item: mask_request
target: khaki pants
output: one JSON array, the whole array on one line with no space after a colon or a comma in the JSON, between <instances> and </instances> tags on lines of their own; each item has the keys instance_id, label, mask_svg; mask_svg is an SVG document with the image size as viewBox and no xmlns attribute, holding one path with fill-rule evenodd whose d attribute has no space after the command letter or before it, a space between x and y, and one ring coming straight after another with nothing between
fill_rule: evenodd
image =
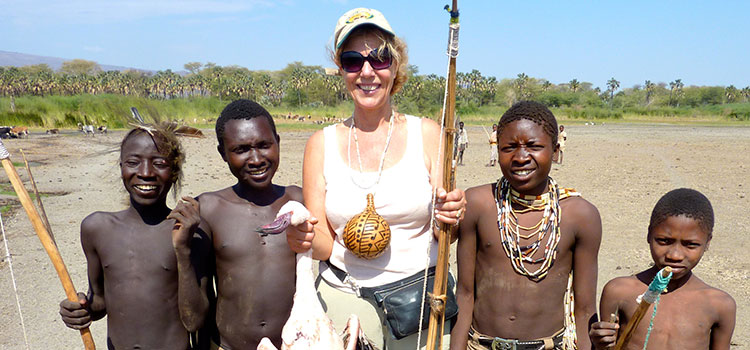
<instances>
[{"instance_id":1,"label":"khaki pants","mask_svg":"<svg viewBox=\"0 0 750 350\"><path fill-rule=\"evenodd\" d=\"M351 314L356 314L360 321L360 325L365 334L380 350L417 350L417 334L397 340L391 335L384 320L382 310L368 301L351 293L343 292L332 287L319 276L316 284L319 298L328 316L332 321L337 331L343 331ZM449 349L450 341L450 322L446 321L445 330L443 336L443 350ZM420 349L426 349L426 337L427 329L422 331L422 338L420 342ZM424 322L429 322L425 318Z\"/></svg>"}]
</instances>

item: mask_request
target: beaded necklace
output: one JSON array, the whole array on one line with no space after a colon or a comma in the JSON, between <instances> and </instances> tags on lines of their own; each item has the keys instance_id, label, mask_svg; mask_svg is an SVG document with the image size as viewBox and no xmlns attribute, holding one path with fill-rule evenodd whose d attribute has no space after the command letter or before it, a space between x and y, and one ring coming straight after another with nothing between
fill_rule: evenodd
<instances>
[{"instance_id":1,"label":"beaded necklace","mask_svg":"<svg viewBox=\"0 0 750 350\"><path fill-rule=\"evenodd\" d=\"M555 260L557 246L561 236L559 227L561 212L559 203L561 190L552 178L548 178L548 191L539 196L524 196L513 190L506 178L500 178L496 185L495 199L498 212L498 226L504 250L516 272L533 280L537 281L542 279L546 276ZM519 226L517 215L531 211L543 211L544 212L538 223L530 227ZM536 259L532 258L542 245L546 237L543 257ZM531 271L526 267L525 263L534 264L542 264L535 271ZM520 239L531 239L537 236L535 241L528 245L521 245ZM519 210L514 210L513 203L519 204L526 208ZM533 231L524 235L520 230Z\"/></svg>"}]
</instances>

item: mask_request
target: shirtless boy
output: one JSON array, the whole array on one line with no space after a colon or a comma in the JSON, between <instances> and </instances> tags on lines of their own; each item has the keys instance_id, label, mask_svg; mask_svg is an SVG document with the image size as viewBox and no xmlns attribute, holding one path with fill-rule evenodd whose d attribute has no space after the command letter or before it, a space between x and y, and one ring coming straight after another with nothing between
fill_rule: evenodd
<instances>
[{"instance_id":1,"label":"shirtless boy","mask_svg":"<svg viewBox=\"0 0 750 350\"><path fill-rule=\"evenodd\" d=\"M607 349L615 344L617 329L624 329L638 306L635 299L643 293L658 271L667 266L672 267L673 275L665 291L659 296L657 312L648 341L648 349L678 350L705 349L717 350L721 349L728 350L735 324L736 304L732 297L725 292L708 285L691 272L708 248L712 235L714 216L711 204L703 194L691 189L682 188L668 192L656 203L651 216L647 237L654 266L633 276L619 277L608 282L603 289L600 304L600 316L609 321L611 313L619 317L619 322L595 322L590 330L591 339L597 349ZM653 305L637 327L625 349L642 349L648 331L649 321L653 311Z\"/></svg>"},{"instance_id":2,"label":"shirtless boy","mask_svg":"<svg viewBox=\"0 0 750 350\"><path fill-rule=\"evenodd\" d=\"M559 128L559 133L558 138L559 148L556 159L552 159L557 163L562 165L564 153L567 139L567 133L564 129L564 125L560 125Z\"/></svg>"},{"instance_id":3,"label":"shirtless boy","mask_svg":"<svg viewBox=\"0 0 750 350\"><path fill-rule=\"evenodd\" d=\"M272 235L262 237L255 231L258 227L272 222L281 206L290 200L302 202L301 188L294 186L281 186L273 184L272 180L279 164L279 139L272 116L261 105L249 100L238 100L227 105L216 122L216 132L218 140L218 151L237 180L236 185L214 192L199 195L201 227L212 239L215 258L217 303L216 308L216 324L219 334L212 339L220 349L255 349L263 337L267 337L280 349L282 327L290 315L295 289L295 254L287 245L286 234ZM198 289L205 294L205 281L190 281L190 274L183 281L181 273L180 289ZM186 305L184 315L198 314L202 317L207 316L202 305ZM178 254L178 259L184 260L184 254ZM198 306L200 310L187 310Z\"/></svg>"},{"instance_id":4,"label":"shirtless boy","mask_svg":"<svg viewBox=\"0 0 750 350\"><path fill-rule=\"evenodd\" d=\"M486 166L495 166L498 157L497 142L497 124L493 124L492 128L492 132L489 136L488 140L490 147L490 160Z\"/></svg>"},{"instance_id":5,"label":"shirtless boy","mask_svg":"<svg viewBox=\"0 0 750 350\"><path fill-rule=\"evenodd\" d=\"M121 144L120 166L123 182L130 198L130 207L120 212L95 212L84 219L81 225L81 241L87 261L89 285L88 295L79 292L79 303L65 300L60 303L60 312L65 323L70 328L79 329L107 315L107 348L112 349L175 349L184 350L189 348L189 334L180 319L177 290L178 284L177 264L171 233L176 221L172 220L166 199L171 187L180 181L184 156L175 134L163 124L152 127L135 128L127 134ZM194 258L209 251L208 239L196 235L193 239L185 239L185 244L193 244ZM200 220L196 213L175 218L183 228L195 227ZM192 272L200 277L201 272Z\"/></svg>"},{"instance_id":6,"label":"shirtless boy","mask_svg":"<svg viewBox=\"0 0 750 350\"><path fill-rule=\"evenodd\" d=\"M573 190L560 187L549 177L553 153L557 150L557 124L553 114L542 104L525 101L514 105L503 115L498 124L499 163L503 176L498 182L471 188L466 192L467 202L466 216L459 227L457 300L459 305L459 316L451 335L451 349L570 349L577 334L578 349L590 349L587 327L595 316L595 298L597 275L597 256L601 238L601 220L597 209ZM570 285L575 301L574 310L567 309L565 302ZM575 333L570 326L573 320L578 327ZM568 281L572 272L572 286ZM572 310L575 315L574 320L570 317Z\"/></svg>"}]
</instances>

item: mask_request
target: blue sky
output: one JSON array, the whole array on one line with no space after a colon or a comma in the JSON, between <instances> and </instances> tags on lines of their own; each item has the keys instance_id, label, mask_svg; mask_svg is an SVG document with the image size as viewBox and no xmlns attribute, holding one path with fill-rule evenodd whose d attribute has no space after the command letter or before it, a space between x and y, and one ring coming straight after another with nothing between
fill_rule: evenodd
<instances>
[{"instance_id":1,"label":"blue sky","mask_svg":"<svg viewBox=\"0 0 750 350\"><path fill-rule=\"evenodd\" d=\"M183 70L184 63L193 61L242 66L254 70L277 70L296 60L308 65L332 66L325 50L338 17L352 7L372 7L384 12L395 31L409 44L410 63L417 65L421 74L446 74L447 14L442 8L449 0L436 1L258 0L183 1L171 0L100 1L88 0L49 1L33 0L0 0L0 50L66 58L81 58L105 64L156 70ZM520 73L562 84L574 78L603 88L612 76L620 81L623 89L645 81L664 82L680 79L687 85L732 85L742 87L750 85L750 26L748 20L750 2L744 1L505 1L459 0L461 15L461 46L457 70L465 72L477 69L487 76L514 78Z\"/></svg>"}]
</instances>

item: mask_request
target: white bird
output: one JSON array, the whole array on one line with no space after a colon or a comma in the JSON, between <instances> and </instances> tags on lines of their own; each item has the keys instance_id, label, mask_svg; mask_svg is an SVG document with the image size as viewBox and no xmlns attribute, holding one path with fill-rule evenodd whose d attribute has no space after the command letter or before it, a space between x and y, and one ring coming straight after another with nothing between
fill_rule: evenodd
<instances>
[{"instance_id":1,"label":"white bird","mask_svg":"<svg viewBox=\"0 0 750 350\"><path fill-rule=\"evenodd\" d=\"M293 305L290 316L282 330L282 350L306 350L310 349L321 350L344 350L344 343L333 326L332 321L328 318L319 301L314 283L314 277L312 262L312 248L303 253L297 254L296 273L296 289ZM299 225L310 219L310 213L300 202L290 201L282 206L274 222L256 229L262 236L281 233L290 225ZM360 336L359 321L353 314L347 327L350 334L358 335L354 337L349 336L349 345L346 350L352 350L356 347L359 334ZM277 350L268 338L264 338L258 346L257 350Z\"/></svg>"}]
</instances>

